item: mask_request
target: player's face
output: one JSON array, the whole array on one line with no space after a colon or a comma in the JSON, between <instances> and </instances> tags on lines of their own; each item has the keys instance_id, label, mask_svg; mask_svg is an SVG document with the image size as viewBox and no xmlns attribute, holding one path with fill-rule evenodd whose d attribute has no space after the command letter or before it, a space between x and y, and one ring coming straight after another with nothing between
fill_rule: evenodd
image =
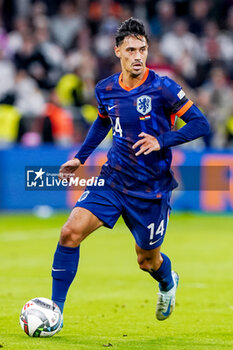
<instances>
[{"instance_id":1,"label":"player's face","mask_svg":"<svg viewBox=\"0 0 233 350\"><path fill-rule=\"evenodd\" d=\"M144 73L146 65L146 61L148 54L148 45L145 37L143 36L136 37L132 36L127 36L119 46L115 48L116 57L120 58L122 69L123 71L127 71L129 73L133 76L138 76Z\"/></svg>"}]
</instances>

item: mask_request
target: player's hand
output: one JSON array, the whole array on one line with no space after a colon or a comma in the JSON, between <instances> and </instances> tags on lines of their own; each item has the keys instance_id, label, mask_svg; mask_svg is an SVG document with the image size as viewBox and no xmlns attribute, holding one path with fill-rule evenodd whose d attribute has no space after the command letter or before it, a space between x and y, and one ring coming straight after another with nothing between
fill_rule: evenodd
<instances>
[{"instance_id":1,"label":"player's hand","mask_svg":"<svg viewBox=\"0 0 233 350\"><path fill-rule=\"evenodd\" d=\"M74 158L61 165L61 166L59 170L59 174L58 176L61 180L63 179L67 179L69 180L74 174L74 173L79 167L81 163L79 159L75 158Z\"/></svg>"},{"instance_id":2,"label":"player's hand","mask_svg":"<svg viewBox=\"0 0 233 350\"><path fill-rule=\"evenodd\" d=\"M138 156L143 153L144 155L148 155L149 154L153 151L159 151L161 148L159 143L155 137L151 135L141 132L138 136L142 138L131 147L134 149L135 149L140 146L140 147L139 151L134 155Z\"/></svg>"}]
</instances>

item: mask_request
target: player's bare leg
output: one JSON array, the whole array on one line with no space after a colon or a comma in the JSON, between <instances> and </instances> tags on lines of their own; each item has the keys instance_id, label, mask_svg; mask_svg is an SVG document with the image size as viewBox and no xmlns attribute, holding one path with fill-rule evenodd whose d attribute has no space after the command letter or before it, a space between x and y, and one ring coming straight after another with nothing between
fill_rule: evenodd
<instances>
[{"instance_id":1,"label":"player's bare leg","mask_svg":"<svg viewBox=\"0 0 233 350\"><path fill-rule=\"evenodd\" d=\"M103 222L96 217L93 213L86 209L81 207L75 207L72 211L67 221L62 228L59 242L62 246L71 247L75 248L75 247L79 246L82 241L91 233L103 225Z\"/></svg>"},{"instance_id":2,"label":"player's bare leg","mask_svg":"<svg viewBox=\"0 0 233 350\"><path fill-rule=\"evenodd\" d=\"M73 209L66 223L62 228L60 238L54 257L52 272L53 281L52 294L52 299L60 308L62 312L68 290L76 274L79 260L79 247L81 242L90 234L98 228L103 225L103 222L96 217L96 216L86 209L79 207Z\"/></svg>"},{"instance_id":3,"label":"player's bare leg","mask_svg":"<svg viewBox=\"0 0 233 350\"><path fill-rule=\"evenodd\" d=\"M164 320L169 317L174 309L175 305L175 299L176 291L178 284L179 278L176 272L171 271L171 263L169 258L164 254L160 252L160 246L152 250L145 250L141 248L136 244L136 252L137 254L139 267L143 270L149 272L152 277L159 282L159 287L158 300L156 310L156 316L158 320Z\"/></svg>"},{"instance_id":4,"label":"player's bare leg","mask_svg":"<svg viewBox=\"0 0 233 350\"><path fill-rule=\"evenodd\" d=\"M160 252L160 247L150 250L145 250L141 248L136 244L137 261L138 261L139 266L142 270L147 271L149 272L153 270L155 271L159 269L163 261L163 259Z\"/></svg>"}]
</instances>

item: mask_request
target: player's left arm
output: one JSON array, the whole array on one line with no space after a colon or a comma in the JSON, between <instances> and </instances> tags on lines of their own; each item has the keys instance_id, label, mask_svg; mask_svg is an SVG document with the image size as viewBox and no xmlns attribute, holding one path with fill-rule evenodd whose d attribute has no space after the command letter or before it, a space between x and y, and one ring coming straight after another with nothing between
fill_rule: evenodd
<instances>
[{"instance_id":1,"label":"player's left arm","mask_svg":"<svg viewBox=\"0 0 233 350\"><path fill-rule=\"evenodd\" d=\"M143 132L138 135L141 139L133 145L133 150L140 146L139 150L136 154L136 156L143 154L147 155L153 151L158 151L163 148L167 148L191 141L209 133L209 124L206 118L198 108L193 103L193 102L186 97L184 92L180 86L172 80L167 77L165 77L162 81L161 87L163 104L170 114L171 120L171 125L173 125L177 115L187 124L177 131L168 131L155 138L154 136L147 134Z\"/></svg>"},{"instance_id":2,"label":"player's left arm","mask_svg":"<svg viewBox=\"0 0 233 350\"><path fill-rule=\"evenodd\" d=\"M209 124L206 118L198 108L192 103L191 107L189 102L189 107L181 116L180 114L181 119L185 121L186 125L176 131L169 131L164 133L160 135L156 138L154 136L147 134L143 132L138 135L141 139L133 145L133 150L140 146L139 151L134 155L138 156L143 153L145 156L153 151L159 151L160 149L174 146L191 141L205 135L209 133Z\"/></svg>"},{"instance_id":3,"label":"player's left arm","mask_svg":"<svg viewBox=\"0 0 233 350\"><path fill-rule=\"evenodd\" d=\"M191 141L205 135L209 133L209 124L207 120L200 110L194 105L192 101L187 98L181 86L171 79L167 77L163 77L161 80L161 97L164 105L168 113L170 113L171 126L173 126L175 121L176 117L180 117L181 119L185 121L186 125L176 131L168 131L162 134L157 137L157 141L159 142L161 148L165 148L174 146Z\"/></svg>"},{"instance_id":4,"label":"player's left arm","mask_svg":"<svg viewBox=\"0 0 233 350\"><path fill-rule=\"evenodd\" d=\"M207 135L210 131L209 124L206 118L198 108L193 104L179 117L186 123L183 127L176 131L169 131L162 134L157 137L157 140L161 148L165 148L174 146L194 140L202 136Z\"/></svg>"}]
</instances>

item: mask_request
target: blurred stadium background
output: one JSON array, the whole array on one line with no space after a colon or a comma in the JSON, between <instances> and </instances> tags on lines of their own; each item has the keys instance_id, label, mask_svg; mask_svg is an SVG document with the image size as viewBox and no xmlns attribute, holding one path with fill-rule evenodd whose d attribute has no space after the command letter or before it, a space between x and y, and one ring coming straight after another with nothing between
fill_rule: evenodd
<instances>
[{"instance_id":1,"label":"blurred stadium background","mask_svg":"<svg viewBox=\"0 0 233 350\"><path fill-rule=\"evenodd\" d=\"M179 82L189 96L207 116L211 126L211 133L205 138L174 149L174 164L178 166L187 165L222 165L233 166L233 91L232 87L233 73L233 0L198 0L194 1L180 0L169 1L141 0L101 0L95 1L89 0L0 0L0 192L0 210L31 209L36 206L47 205L56 208L64 209L72 206L81 193L53 192L28 193L25 189L25 166L38 165L59 165L74 155L86 134L97 113L94 89L96 82L120 70L119 62L114 55L114 34L120 22L134 15L143 20L150 35L150 52L147 65L161 75L167 75ZM173 208L181 210L199 210L209 212L218 212L231 211L233 207L233 194L232 183L228 191L203 191L202 183L209 176L200 171L199 175L199 191L180 192L175 194ZM89 164L102 164L111 141L110 135L104 142L101 149L90 159ZM219 180L223 182L231 176L224 171L218 174Z\"/></svg>"},{"instance_id":2,"label":"blurred stadium background","mask_svg":"<svg viewBox=\"0 0 233 350\"><path fill-rule=\"evenodd\" d=\"M1 292L0 346L9 349L59 349L99 349L113 344L117 349L150 350L158 346L162 349L232 349L232 218L228 213L233 212L233 0L161 0L93 0L42 0L0 0L0 200ZM173 209L181 212L173 215L164 249L171 258L181 278L175 315L164 324L154 321L154 310L156 296L153 281L136 267L133 240L121 219L112 231L102 228L83 244L79 273L69 293L65 314L65 327L60 336L38 343L39 339L28 339L17 325L21 308L26 301L36 296L50 297L50 267L60 228L80 193L76 191L25 191L26 167L38 166L38 170L49 165L58 166L75 155L97 113L94 91L95 82L121 70L113 52L114 34L119 23L133 15L143 20L150 35L150 52L147 65L161 75L168 75L182 85L187 94L207 116L211 126L211 133L206 138L175 148L173 153L177 179L181 182L184 190L173 191ZM111 139L110 135L86 164L103 165ZM229 184L228 190L204 191L215 178L219 186ZM208 171L211 165L220 166L213 174Z\"/></svg>"}]
</instances>

